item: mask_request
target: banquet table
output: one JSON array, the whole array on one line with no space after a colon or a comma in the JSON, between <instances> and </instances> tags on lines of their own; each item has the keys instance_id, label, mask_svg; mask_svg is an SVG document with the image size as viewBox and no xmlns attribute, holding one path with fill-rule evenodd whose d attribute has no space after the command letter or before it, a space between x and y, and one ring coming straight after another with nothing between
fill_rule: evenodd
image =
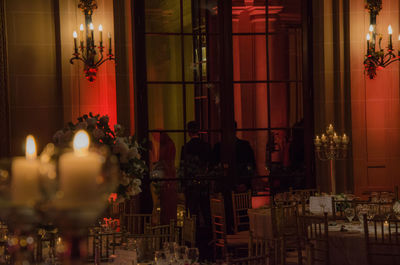
<instances>
[{"instance_id":1,"label":"banquet table","mask_svg":"<svg viewBox=\"0 0 400 265\"><path fill-rule=\"evenodd\" d=\"M329 247L330 265L353 265L368 264L367 260L366 243L363 228L359 222L348 223L343 221L337 221L336 224L329 225ZM272 238L272 229L271 210L267 208L262 209L249 209L248 212L250 224L250 229L256 236L261 237ZM400 258L393 260L392 257L379 257L379 265L394 264L400 264ZM390 251L400 252L400 249L391 249ZM344 225L344 231L342 231L342 225ZM370 227L371 232L374 227Z\"/></svg>"}]
</instances>

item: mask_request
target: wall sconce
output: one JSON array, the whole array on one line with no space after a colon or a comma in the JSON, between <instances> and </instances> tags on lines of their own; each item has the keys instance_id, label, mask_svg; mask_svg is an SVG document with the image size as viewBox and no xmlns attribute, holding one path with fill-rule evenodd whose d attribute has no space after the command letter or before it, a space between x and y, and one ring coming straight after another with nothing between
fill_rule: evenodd
<instances>
[{"instance_id":1,"label":"wall sconce","mask_svg":"<svg viewBox=\"0 0 400 265\"><path fill-rule=\"evenodd\" d=\"M108 33L108 41L109 45L108 49L108 53L104 58L103 53L104 48L103 43L103 28L101 23L98 28L99 34L99 46L95 46L94 31L94 26L92 22L92 15L95 9L97 9L97 4L96 0L80 0L78 7L84 12L85 18L85 24L80 24L80 35L79 39L80 43L78 49L78 35L76 31L73 32L74 44L74 50L73 57L69 60L72 65L74 60L81 60L84 64L84 70L86 79L90 82L96 81L96 75L98 68L105 62L109 60L116 60L112 52L112 42L111 35L112 34ZM96 50L97 47L98 53Z\"/></svg>"},{"instance_id":2,"label":"wall sconce","mask_svg":"<svg viewBox=\"0 0 400 265\"><path fill-rule=\"evenodd\" d=\"M364 62L365 71L369 78L372 79L377 75L376 71L384 68L394 62L400 60L400 49L398 52L397 57L394 52L392 41L392 29L390 24L388 27L388 36L389 34L388 42L387 53L385 53L381 46L382 38L382 34L376 34L376 17L379 13L382 8L382 0L367 0L366 8L370 14L370 21L369 32L366 37L367 41L367 53ZM378 44L379 48L380 49L376 50L376 39L378 36ZM399 39L400 41L400 34Z\"/></svg>"}]
</instances>

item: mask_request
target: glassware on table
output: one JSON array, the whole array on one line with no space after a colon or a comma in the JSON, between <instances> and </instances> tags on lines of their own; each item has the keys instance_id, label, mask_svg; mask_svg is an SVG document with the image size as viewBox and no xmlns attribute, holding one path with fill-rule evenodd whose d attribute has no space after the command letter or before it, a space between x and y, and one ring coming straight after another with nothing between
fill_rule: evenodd
<instances>
[{"instance_id":1,"label":"glassware on table","mask_svg":"<svg viewBox=\"0 0 400 265\"><path fill-rule=\"evenodd\" d=\"M175 242L164 242L163 247L164 252L166 256L170 263L171 262L175 259L175 248L179 245Z\"/></svg>"},{"instance_id":2,"label":"glassware on table","mask_svg":"<svg viewBox=\"0 0 400 265\"><path fill-rule=\"evenodd\" d=\"M185 246L176 246L175 249L175 258L178 264L184 264L187 259L187 247Z\"/></svg>"},{"instance_id":3,"label":"glassware on table","mask_svg":"<svg viewBox=\"0 0 400 265\"><path fill-rule=\"evenodd\" d=\"M368 210L366 206L361 204L356 207L357 216L361 224L363 225L364 218L363 216L368 213Z\"/></svg>"},{"instance_id":4,"label":"glassware on table","mask_svg":"<svg viewBox=\"0 0 400 265\"><path fill-rule=\"evenodd\" d=\"M349 222L352 222L353 218L354 220L355 214L355 209L351 207L350 207L348 208L347 208L344 210L345 216Z\"/></svg>"},{"instance_id":5,"label":"glassware on table","mask_svg":"<svg viewBox=\"0 0 400 265\"><path fill-rule=\"evenodd\" d=\"M170 262L167 257L166 253L163 251L155 251L154 258L155 264L158 265L165 265L169 263Z\"/></svg>"},{"instance_id":6,"label":"glassware on table","mask_svg":"<svg viewBox=\"0 0 400 265\"><path fill-rule=\"evenodd\" d=\"M190 264L192 264L197 263L197 262L199 258L199 252L198 248L187 248L186 251L187 253L186 254L188 261L189 259Z\"/></svg>"}]
</instances>

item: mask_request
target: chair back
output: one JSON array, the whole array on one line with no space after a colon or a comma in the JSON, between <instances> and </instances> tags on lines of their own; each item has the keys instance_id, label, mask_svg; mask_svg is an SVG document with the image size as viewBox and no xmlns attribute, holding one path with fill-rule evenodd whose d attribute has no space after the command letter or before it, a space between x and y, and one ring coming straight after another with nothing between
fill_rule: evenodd
<instances>
[{"instance_id":1,"label":"chair back","mask_svg":"<svg viewBox=\"0 0 400 265\"><path fill-rule=\"evenodd\" d=\"M363 215L364 233L365 238L367 253L367 257L368 265L393 264L400 264L400 220L391 218L387 219L385 217L381 216L374 217L373 219L369 219L366 214Z\"/></svg>"},{"instance_id":2,"label":"chair back","mask_svg":"<svg viewBox=\"0 0 400 265\"><path fill-rule=\"evenodd\" d=\"M308 264L312 265L317 264L325 264L329 265L329 244L328 221L328 214L324 212L324 216L302 215L299 218L299 222L301 235L305 237L307 250L307 254Z\"/></svg>"},{"instance_id":3,"label":"chair back","mask_svg":"<svg viewBox=\"0 0 400 265\"><path fill-rule=\"evenodd\" d=\"M261 255L259 256L251 256L244 258L232 259L228 259L227 262L228 265L264 265L268 264L268 257L265 255Z\"/></svg>"},{"instance_id":4,"label":"chair back","mask_svg":"<svg viewBox=\"0 0 400 265\"><path fill-rule=\"evenodd\" d=\"M164 225L152 226L149 224L146 225L145 232L146 235L150 235L154 238L152 242L152 249L157 250L155 251L162 249L165 242L176 242L178 238L177 237L175 226L175 221L171 220L169 225Z\"/></svg>"},{"instance_id":5,"label":"chair back","mask_svg":"<svg viewBox=\"0 0 400 265\"><path fill-rule=\"evenodd\" d=\"M121 227L123 227L123 229L131 234L144 234L146 226L152 224L152 214L137 214L130 213L126 214L121 215Z\"/></svg>"},{"instance_id":6,"label":"chair back","mask_svg":"<svg viewBox=\"0 0 400 265\"><path fill-rule=\"evenodd\" d=\"M232 190L232 204L233 208L234 228L234 232L236 233L240 231L250 230L249 229L249 218L247 212L247 210L252 208L252 194L250 189L248 192L242 193L236 193Z\"/></svg>"},{"instance_id":7,"label":"chair back","mask_svg":"<svg viewBox=\"0 0 400 265\"><path fill-rule=\"evenodd\" d=\"M210 206L211 218L212 228L214 247L214 259L217 255L217 250L221 250L221 255L224 257L227 251L226 240L226 232L225 213L224 200L222 194L218 193L210 197Z\"/></svg>"},{"instance_id":8,"label":"chair back","mask_svg":"<svg viewBox=\"0 0 400 265\"><path fill-rule=\"evenodd\" d=\"M196 237L196 215L188 216L185 215L183 219L183 223L181 237L181 242L183 245L187 245L190 247L195 247Z\"/></svg>"},{"instance_id":9,"label":"chair back","mask_svg":"<svg viewBox=\"0 0 400 265\"><path fill-rule=\"evenodd\" d=\"M96 260L100 262L105 262L110 261L111 255L115 254L115 250L117 246L121 245L123 235L119 232L103 232L98 229L90 229L87 238L87 262L93 262Z\"/></svg>"}]
</instances>

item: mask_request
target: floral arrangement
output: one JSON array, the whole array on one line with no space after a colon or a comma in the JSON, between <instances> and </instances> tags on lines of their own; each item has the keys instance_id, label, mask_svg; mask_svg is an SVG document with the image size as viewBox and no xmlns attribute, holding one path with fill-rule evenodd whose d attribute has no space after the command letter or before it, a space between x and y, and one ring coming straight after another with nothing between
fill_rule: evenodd
<instances>
[{"instance_id":1,"label":"floral arrangement","mask_svg":"<svg viewBox=\"0 0 400 265\"><path fill-rule=\"evenodd\" d=\"M366 9L369 10L370 13L375 16L378 15L382 8L382 0L367 0L365 6Z\"/></svg>"},{"instance_id":2,"label":"floral arrangement","mask_svg":"<svg viewBox=\"0 0 400 265\"><path fill-rule=\"evenodd\" d=\"M70 144L73 138L75 132L82 129L87 131L91 138L93 143L100 145L104 145L108 146L111 152L118 158L120 171L120 181L116 192L118 196L118 199L128 199L132 196L139 194L141 191L141 180L148 169L144 160L142 159L140 154L144 151L143 145L138 143L138 142L134 136L125 136L123 126L116 124L113 131L109 125L109 117L107 116L94 115L91 113L78 118L78 122L76 123L69 122L65 128L56 132L53 137L53 140L55 144L62 147Z\"/></svg>"}]
</instances>

